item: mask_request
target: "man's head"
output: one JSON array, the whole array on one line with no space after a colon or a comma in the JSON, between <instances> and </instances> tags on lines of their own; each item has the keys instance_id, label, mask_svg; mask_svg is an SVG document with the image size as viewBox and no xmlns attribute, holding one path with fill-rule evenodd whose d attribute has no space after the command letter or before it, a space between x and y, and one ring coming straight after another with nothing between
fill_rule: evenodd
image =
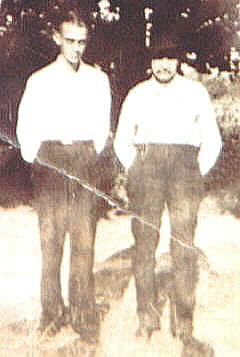
<instances>
[{"instance_id":1,"label":"man's head","mask_svg":"<svg viewBox=\"0 0 240 357\"><path fill-rule=\"evenodd\" d=\"M152 53L151 65L153 76L161 83L166 84L172 81L177 73L180 58L182 50L178 45L175 39L166 35L162 36L158 44L153 50Z\"/></svg>"},{"instance_id":2,"label":"man's head","mask_svg":"<svg viewBox=\"0 0 240 357\"><path fill-rule=\"evenodd\" d=\"M63 55L67 62L68 62L75 68L77 68L82 59L86 46L88 33L86 25L81 19L77 13L73 11L69 11L65 16L60 19L56 27L54 34L54 39L57 45L59 46L61 54Z\"/></svg>"},{"instance_id":3,"label":"man's head","mask_svg":"<svg viewBox=\"0 0 240 357\"><path fill-rule=\"evenodd\" d=\"M176 58L170 57L166 54L167 55L163 55L163 57L153 58L151 62L151 66L153 75L157 81L163 84L166 84L172 81L172 80L175 76L177 72L178 66L178 59Z\"/></svg>"}]
</instances>

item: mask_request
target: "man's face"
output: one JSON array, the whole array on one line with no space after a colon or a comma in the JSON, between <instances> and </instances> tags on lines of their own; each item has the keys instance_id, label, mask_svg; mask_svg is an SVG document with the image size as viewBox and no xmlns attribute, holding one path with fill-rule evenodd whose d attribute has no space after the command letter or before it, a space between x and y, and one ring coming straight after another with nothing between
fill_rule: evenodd
<instances>
[{"instance_id":1,"label":"man's face","mask_svg":"<svg viewBox=\"0 0 240 357\"><path fill-rule=\"evenodd\" d=\"M169 83L175 76L177 72L178 60L174 58L162 57L164 58L153 59L151 64L154 77L161 83Z\"/></svg>"},{"instance_id":2,"label":"man's face","mask_svg":"<svg viewBox=\"0 0 240 357\"><path fill-rule=\"evenodd\" d=\"M60 48L61 53L67 61L74 65L79 64L83 56L86 47L87 37L87 31L86 27L80 27L79 25L68 22L64 22L61 26L61 31L58 33L56 41Z\"/></svg>"}]
</instances>

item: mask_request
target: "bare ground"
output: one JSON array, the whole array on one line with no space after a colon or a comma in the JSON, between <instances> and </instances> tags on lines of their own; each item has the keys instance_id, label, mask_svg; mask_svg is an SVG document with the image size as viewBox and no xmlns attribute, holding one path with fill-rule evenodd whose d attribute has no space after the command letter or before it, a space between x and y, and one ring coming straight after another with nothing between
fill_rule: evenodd
<instances>
[{"instance_id":1,"label":"bare ground","mask_svg":"<svg viewBox=\"0 0 240 357\"><path fill-rule=\"evenodd\" d=\"M1 209L0 214L0 225L1 229L0 250L0 357L13 357L17 356L26 357L58 356L105 357L176 357L181 355L181 343L171 337L169 330L168 305L165 309L162 320L162 329L153 335L151 341L147 344L135 337L135 331L137 327L136 305L134 279L131 280L122 298L113 302L110 311L105 317L101 330L100 343L96 351L82 342L79 337L68 327L63 328L55 337L50 338L40 335L37 329L40 313L40 306L39 295L41 263L37 218L35 212L28 207L23 206L15 209ZM195 316L195 336L213 346L216 357L239 357L240 345L239 332L240 310L238 306L240 294L240 261L239 257L240 245L240 221L229 214L223 214L214 199L207 197L202 203L199 217L199 221L195 244L202 249L208 258L208 264L202 262L200 280L197 291L197 304ZM128 217L112 215L111 220L102 220L99 224L96 245L96 270L100 269L104 260L116 252L132 245L133 239L130 230L130 221ZM169 237L169 229L167 215L165 214L162 227L161 246L158 250L158 257L168 251ZM62 282L65 300L67 300L68 257L69 253L68 241L66 241L65 254L62 269Z\"/></svg>"}]
</instances>

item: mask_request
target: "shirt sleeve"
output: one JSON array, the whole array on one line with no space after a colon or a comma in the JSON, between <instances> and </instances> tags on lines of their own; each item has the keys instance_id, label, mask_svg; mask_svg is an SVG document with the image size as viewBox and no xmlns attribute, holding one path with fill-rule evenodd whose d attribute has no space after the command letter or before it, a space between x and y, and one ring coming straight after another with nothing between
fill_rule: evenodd
<instances>
[{"instance_id":1,"label":"shirt sleeve","mask_svg":"<svg viewBox=\"0 0 240 357\"><path fill-rule=\"evenodd\" d=\"M117 156L122 164L126 169L130 168L136 156L136 149L134 145L134 139L136 132L137 128L137 124L136 120L137 116L137 109L139 107L138 96L133 89L128 95L125 100L122 107L119 119L119 122L114 143L114 148Z\"/></svg>"},{"instance_id":2,"label":"shirt sleeve","mask_svg":"<svg viewBox=\"0 0 240 357\"><path fill-rule=\"evenodd\" d=\"M210 97L206 89L202 87L200 95L198 97L199 109L198 122L200 131L201 141L199 154L198 159L201 174L206 175L215 164L220 153L222 148L222 141L218 125L216 119L215 111L211 102Z\"/></svg>"},{"instance_id":3,"label":"shirt sleeve","mask_svg":"<svg viewBox=\"0 0 240 357\"><path fill-rule=\"evenodd\" d=\"M95 148L97 153L100 153L104 148L108 137L110 133L111 108L111 91L108 77L104 73L100 73L102 74L101 81L99 77L99 83L94 87L97 91L95 96L96 100L94 105L96 105L96 115L98 123L95 131L94 138L94 142Z\"/></svg>"},{"instance_id":4,"label":"shirt sleeve","mask_svg":"<svg viewBox=\"0 0 240 357\"><path fill-rule=\"evenodd\" d=\"M25 161L32 163L36 157L40 146L41 140L40 136L39 123L39 99L41 95L37 89L31 77L27 82L26 88L22 98L19 106L17 127L16 131L18 140L20 145L21 151L22 156Z\"/></svg>"}]
</instances>

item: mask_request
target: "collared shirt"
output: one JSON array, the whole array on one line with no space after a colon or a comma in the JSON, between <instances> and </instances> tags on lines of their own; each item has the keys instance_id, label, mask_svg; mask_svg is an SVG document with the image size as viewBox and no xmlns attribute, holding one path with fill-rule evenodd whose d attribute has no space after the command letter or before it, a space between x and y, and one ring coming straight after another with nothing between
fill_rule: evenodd
<instances>
[{"instance_id":1,"label":"collared shirt","mask_svg":"<svg viewBox=\"0 0 240 357\"><path fill-rule=\"evenodd\" d=\"M55 61L31 75L27 82L26 88L20 104L19 111L17 129L17 135L21 148L22 156L26 161L31 162L35 159L40 146L43 141L54 140L58 140L65 144L70 144L75 141L82 141L93 140L97 152L100 152L104 146L110 130L111 95L109 81L106 75L101 70L81 62L78 72L74 71L61 54Z\"/></svg>"},{"instance_id":2,"label":"collared shirt","mask_svg":"<svg viewBox=\"0 0 240 357\"><path fill-rule=\"evenodd\" d=\"M200 147L198 160L202 175L206 174L215 163L221 149L222 143L213 108L208 92L202 84L185 78L177 74L174 79L166 85L162 85L153 77L139 84L130 91L123 104L120 116L119 123L114 145L116 153L123 165L127 168L131 166L136 154L135 144L146 144L150 143L190 145Z\"/></svg>"}]
</instances>

